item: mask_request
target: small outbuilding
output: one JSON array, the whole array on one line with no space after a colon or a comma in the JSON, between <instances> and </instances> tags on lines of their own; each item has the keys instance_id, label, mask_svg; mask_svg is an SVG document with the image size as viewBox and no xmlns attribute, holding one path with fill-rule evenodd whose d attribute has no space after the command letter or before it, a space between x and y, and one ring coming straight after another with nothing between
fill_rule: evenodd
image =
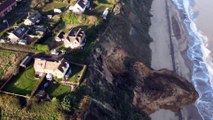
<instances>
[{"instance_id":1,"label":"small outbuilding","mask_svg":"<svg viewBox=\"0 0 213 120\"><path fill-rule=\"evenodd\" d=\"M30 55L26 56L20 64L21 67L27 68L27 67L31 61L32 60L32 56L28 56Z\"/></svg>"},{"instance_id":2,"label":"small outbuilding","mask_svg":"<svg viewBox=\"0 0 213 120\"><path fill-rule=\"evenodd\" d=\"M59 53L56 49L52 49L54 50L51 50L51 55L55 55L58 56L59 54Z\"/></svg>"},{"instance_id":3,"label":"small outbuilding","mask_svg":"<svg viewBox=\"0 0 213 120\"><path fill-rule=\"evenodd\" d=\"M106 8L103 13L102 15L103 19L106 19L108 15L109 11L109 8Z\"/></svg>"},{"instance_id":4,"label":"small outbuilding","mask_svg":"<svg viewBox=\"0 0 213 120\"><path fill-rule=\"evenodd\" d=\"M41 98L45 98L47 94L45 90L39 90L36 95L37 97Z\"/></svg>"},{"instance_id":5,"label":"small outbuilding","mask_svg":"<svg viewBox=\"0 0 213 120\"><path fill-rule=\"evenodd\" d=\"M48 29L43 26L35 26L35 32L40 35L43 36L46 34L47 30Z\"/></svg>"}]
</instances>

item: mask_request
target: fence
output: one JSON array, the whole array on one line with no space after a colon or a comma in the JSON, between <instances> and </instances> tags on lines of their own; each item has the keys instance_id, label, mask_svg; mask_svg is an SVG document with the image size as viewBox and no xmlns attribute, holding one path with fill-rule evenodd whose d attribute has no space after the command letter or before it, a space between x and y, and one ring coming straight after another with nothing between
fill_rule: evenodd
<instances>
[{"instance_id":1,"label":"fence","mask_svg":"<svg viewBox=\"0 0 213 120\"><path fill-rule=\"evenodd\" d=\"M39 82L35 88L34 89L33 91L32 89L31 96L32 98L40 86L41 84L45 79L46 74L44 74L39 81Z\"/></svg>"},{"instance_id":2,"label":"fence","mask_svg":"<svg viewBox=\"0 0 213 120\"><path fill-rule=\"evenodd\" d=\"M84 65L82 70L81 73L79 80L80 84L81 83L85 75L87 69L87 65Z\"/></svg>"},{"instance_id":3,"label":"fence","mask_svg":"<svg viewBox=\"0 0 213 120\"><path fill-rule=\"evenodd\" d=\"M15 76L11 75L7 81L0 87L0 91L1 90L5 87L8 82L10 82L10 80Z\"/></svg>"},{"instance_id":4,"label":"fence","mask_svg":"<svg viewBox=\"0 0 213 120\"><path fill-rule=\"evenodd\" d=\"M13 93L4 91L0 91L0 93L2 93L15 96L27 98L31 98L30 97L23 95Z\"/></svg>"}]
</instances>

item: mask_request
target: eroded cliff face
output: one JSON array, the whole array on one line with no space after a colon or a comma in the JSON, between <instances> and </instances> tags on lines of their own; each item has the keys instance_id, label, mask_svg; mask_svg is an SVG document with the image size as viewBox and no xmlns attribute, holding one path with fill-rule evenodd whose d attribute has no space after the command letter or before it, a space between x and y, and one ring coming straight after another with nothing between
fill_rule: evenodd
<instances>
[{"instance_id":1,"label":"eroded cliff face","mask_svg":"<svg viewBox=\"0 0 213 120\"><path fill-rule=\"evenodd\" d=\"M150 25L150 18L151 16L149 12L151 4L151 1L145 0L132 0L130 1L123 1L123 3L116 6L115 11L116 15L111 19L106 30L99 39L100 40L100 44L95 50L90 59L90 70L91 74L87 84L90 90L90 94L92 98L92 101L83 116L83 119L94 119L125 120L133 120L150 119L145 115L152 113L161 108L176 111L183 107L183 106L194 102L198 96L193 86L183 78L166 69L160 70L154 70L149 68L151 59L151 52L149 45L151 39L148 33L148 29Z\"/></svg>"},{"instance_id":2,"label":"eroded cliff face","mask_svg":"<svg viewBox=\"0 0 213 120\"><path fill-rule=\"evenodd\" d=\"M171 71L164 69L156 71L157 70L151 70L144 65L143 63L137 62L133 65L133 68L132 73L135 77L136 81L136 85L137 85L134 90L133 105L142 110L146 113L149 114L155 112L156 110L163 109L168 109L173 111L177 111L185 105L189 104L195 101L198 96L198 95L194 88L192 84L190 83L185 79L179 76Z\"/></svg>"}]
</instances>

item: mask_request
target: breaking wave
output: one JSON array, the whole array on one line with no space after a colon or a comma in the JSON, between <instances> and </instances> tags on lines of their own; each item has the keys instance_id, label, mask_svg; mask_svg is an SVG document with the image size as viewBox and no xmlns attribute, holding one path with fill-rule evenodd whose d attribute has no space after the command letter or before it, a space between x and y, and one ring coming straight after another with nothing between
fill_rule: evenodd
<instances>
[{"instance_id":1,"label":"breaking wave","mask_svg":"<svg viewBox=\"0 0 213 120\"><path fill-rule=\"evenodd\" d=\"M207 49L208 42L208 38L200 33L202 32L198 30L194 21L194 16L195 16L193 11L194 1L192 0L173 0L173 1L181 11L183 11L185 16L184 23L187 29L189 34L188 47L187 55L193 64L192 73L192 81L194 85L196 90L199 94L199 98L196 102L196 106L201 116L204 120L213 120L213 82L212 78L213 74L213 66L212 59L210 56L211 51Z\"/></svg>"}]
</instances>

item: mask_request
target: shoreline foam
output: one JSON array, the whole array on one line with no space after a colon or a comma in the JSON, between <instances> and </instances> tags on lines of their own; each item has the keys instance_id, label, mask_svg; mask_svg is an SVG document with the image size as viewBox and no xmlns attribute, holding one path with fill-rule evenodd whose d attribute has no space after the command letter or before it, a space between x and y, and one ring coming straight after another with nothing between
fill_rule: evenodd
<instances>
[{"instance_id":1,"label":"shoreline foam","mask_svg":"<svg viewBox=\"0 0 213 120\"><path fill-rule=\"evenodd\" d=\"M151 64L154 69L169 68L167 69L173 70L178 74L188 79L189 80L191 80L191 67L189 64L190 62L186 55L188 43L188 34L185 27L182 18L183 20L183 14L181 14L175 5L169 0L165 0L165 3L161 1L157 0L153 0L152 11L153 16L152 20L152 24L150 28L150 35L153 39L153 41L150 45L151 50L152 48L152 62ZM175 120L184 119L189 120L187 119L200 120L201 118L196 108L193 104L184 108L179 112L175 113L167 110L161 110L149 116L154 120ZM163 34L158 34L162 32Z\"/></svg>"},{"instance_id":2,"label":"shoreline foam","mask_svg":"<svg viewBox=\"0 0 213 120\"><path fill-rule=\"evenodd\" d=\"M193 3L190 2L192 1L180 1L174 0L180 10L184 10L183 11L186 17L184 20L184 23L187 29L190 36L189 43L188 56L190 60L193 65L192 70L193 68L192 75L192 80L196 90L199 94L200 98L196 101L196 106L203 119L208 120L212 119L213 117L213 103L213 87L212 82L213 82L212 78L213 64L212 59L210 55L211 51L207 49L208 44L206 44L208 40L199 30L196 25L194 19Z\"/></svg>"}]
</instances>

